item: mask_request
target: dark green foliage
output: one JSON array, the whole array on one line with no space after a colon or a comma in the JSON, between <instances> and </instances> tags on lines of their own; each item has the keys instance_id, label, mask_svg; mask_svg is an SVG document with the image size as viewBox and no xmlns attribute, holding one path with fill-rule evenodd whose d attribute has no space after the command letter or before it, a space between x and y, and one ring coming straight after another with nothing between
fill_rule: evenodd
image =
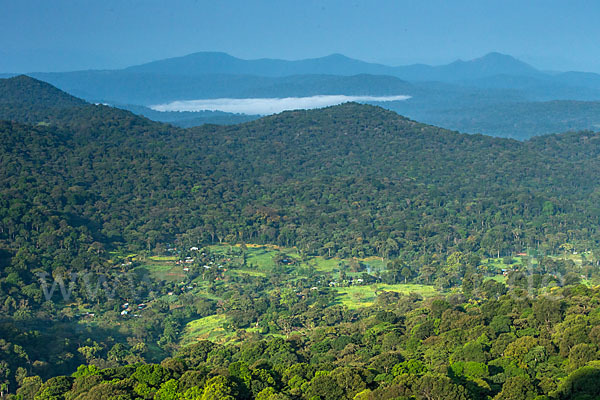
<instances>
[{"instance_id":1,"label":"dark green foliage","mask_svg":"<svg viewBox=\"0 0 600 400\"><path fill-rule=\"evenodd\" d=\"M61 114L68 110L79 110L88 104L86 102L57 89L49 84L29 77L24 75L20 75L9 79L0 79L0 120L11 120L31 123L46 122L48 116L54 114Z\"/></svg>"},{"instance_id":2,"label":"dark green foliage","mask_svg":"<svg viewBox=\"0 0 600 400\"><path fill-rule=\"evenodd\" d=\"M35 396L35 400L64 400L66 393L70 391L72 387L73 382L73 378L60 376L58 377L52 378L43 384Z\"/></svg>"},{"instance_id":3,"label":"dark green foliage","mask_svg":"<svg viewBox=\"0 0 600 400\"><path fill-rule=\"evenodd\" d=\"M560 386L558 393L560 399L584 400L598 398L600 395L600 388L598 385L598 381L600 378L600 369L588 366L580 368L569 375Z\"/></svg>"},{"instance_id":4,"label":"dark green foliage","mask_svg":"<svg viewBox=\"0 0 600 400\"><path fill-rule=\"evenodd\" d=\"M564 241L560 235L565 228L586 247L594 242L597 234L586 222L597 217L597 210L588 204L600 168L595 158L573 159L568 151L557 155L550 142L566 140L594 155L594 133L539 139L525 143L479 136L462 135L413 122L383 109L352 104L322 110L289 112L235 127L208 127L185 131L150 122L116 109L91 105L66 109L62 114L40 107L40 120L51 122L52 127L5 124L0 127L4 145L3 206L4 235L14 243L20 225L32 233L26 241L50 249L74 251L66 237L70 229L86 229L84 249L96 248L95 255L120 244L151 250L182 232L197 232L198 240L210 242L223 240L296 245L304 252L314 254L405 256L384 278L394 283L416 279L420 265L411 265L419 251L457 250L489 254L507 253L540 243L549 250L557 250ZM446 270L448 284L453 284L470 266L466 262ZM67 224L66 233L44 232L51 217ZM75 264L90 264L85 259Z\"/></svg>"},{"instance_id":5,"label":"dark green foliage","mask_svg":"<svg viewBox=\"0 0 600 400\"><path fill-rule=\"evenodd\" d=\"M49 84L29 77L25 75L20 75L12 78L0 80L0 103L2 106L11 105L16 108L25 108L25 106L30 106L32 110L39 110L44 109L47 113L52 112L57 108L69 108L86 105L86 102L61 91ZM4 115L2 119L7 119Z\"/></svg>"},{"instance_id":6,"label":"dark green foliage","mask_svg":"<svg viewBox=\"0 0 600 400\"><path fill-rule=\"evenodd\" d=\"M503 385L502 390L494 399L497 400L531 400L535 398L536 394L535 389L530 380L524 377L513 377L508 379Z\"/></svg>"},{"instance_id":7,"label":"dark green foliage","mask_svg":"<svg viewBox=\"0 0 600 400\"><path fill-rule=\"evenodd\" d=\"M598 376L597 364L600 360L595 345L568 330L573 328L584 333L594 331L600 321L592 310L600 302L600 290L591 288L585 297L573 295L571 287L554 292L572 312L541 323L534 318L531 311L547 304L547 299L517 299L512 292L497 299L485 300L479 305L465 303L454 305L451 296L413 302L407 296L399 299L396 307L404 309L395 322L380 322L382 310L375 306L362 310L360 320L335 326L315 328L287 338L249 339L237 344L219 346L203 341L182 349L178 357L165 359L161 364L146 364L100 370L92 365L79 368L72 378L52 378L39 388L39 380L24 378L21 391L29 393L35 391L41 396L62 396L87 398L100 393L136 398L175 398L179 396L207 396L202 398L257 399L270 398L313 399L379 399L383 398L450 399L586 399L598 396L594 383ZM511 330L522 331L528 324L539 325L539 334L528 336L497 332L497 318L488 322L478 317L491 308L508 311L512 320ZM416 326L431 326L425 340L414 341ZM566 356L561 355L561 347L571 348ZM440 314L423 312L430 309L443 310Z\"/></svg>"}]
</instances>

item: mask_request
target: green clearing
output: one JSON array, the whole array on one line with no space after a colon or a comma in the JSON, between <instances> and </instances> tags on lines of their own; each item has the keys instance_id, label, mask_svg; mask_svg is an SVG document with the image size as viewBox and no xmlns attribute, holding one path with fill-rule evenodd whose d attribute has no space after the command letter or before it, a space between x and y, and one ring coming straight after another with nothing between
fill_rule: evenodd
<instances>
[{"instance_id":1,"label":"green clearing","mask_svg":"<svg viewBox=\"0 0 600 400\"><path fill-rule=\"evenodd\" d=\"M347 271L352 259L330 258L319 256L314 256L303 259L296 248L287 248L270 245L259 245L247 244L244 250L238 245L221 244L208 246L208 250L220 258L235 261L240 260L239 267L230 268L228 272L236 275L267 276L276 266L276 258L284 254L295 260L295 264L286 267L301 274L308 269L313 269L321 273L334 274L333 279L336 279L336 273L343 269L349 275L359 276L364 272L371 273L385 270L387 260L383 260L379 257L371 257L357 260L365 267L362 272L354 273ZM407 284L387 284L380 283L362 286L336 287L332 288L339 294L335 304L341 304L351 309L371 306L379 293L387 291L405 294L416 293L424 297L430 297L442 293L431 285ZM216 321L212 319L201 319L186 328L185 337L205 336L210 329L210 325ZM245 255L246 265L242 267L242 251ZM218 331L212 335L220 336L223 332ZM205 320L208 326L202 326Z\"/></svg>"},{"instance_id":2,"label":"green clearing","mask_svg":"<svg viewBox=\"0 0 600 400\"><path fill-rule=\"evenodd\" d=\"M351 259L332 258L328 258L321 256L316 256L309 259L308 263L301 264L301 266L305 266L310 265L320 272L332 273L341 269L342 269L342 265L348 266ZM366 267L365 271L384 271L387 260L382 261L381 258L375 257L371 257L364 259L357 259L360 263Z\"/></svg>"},{"instance_id":3,"label":"green clearing","mask_svg":"<svg viewBox=\"0 0 600 400\"><path fill-rule=\"evenodd\" d=\"M385 270L387 260L376 257L357 259L363 266L362 272L348 272L352 259L332 258L321 256L302 257L296 248L287 248L270 245L257 245L249 244L243 249L238 245L221 244L208 246L207 249L215 256L214 263L227 266L227 273L239 276L269 277L270 273L277 267L276 260L284 254L294 260L293 264L284 266L290 274L288 279L297 279L303 276L310 268L324 274L331 274L331 279L336 279L342 269L349 276L359 276L364 272L371 274ZM350 309L356 309L372 306L383 292L394 292L406 295L413 293L427 298L448 293L437 289L432 285L410 284L389 284L378 283L362 286L332 287L337 294L336 299L332 305L342 305ZM180 343L185 346L199 340L206 339L222 343L230 343L242 339L234 333L225 329L227 320L225 315L220 314L197 319L188 323L183 330ZM151 273L155 278L176 281L185 276L181 266L174 265L175 257L147 257L141 266ZM524 262L539 263L534 257L527 258L519 256L513 256L511 264L504 264L504 258L493 258L483 259L481 263L493 274L484 279L505 283L507 278L499 272L504 268L509 269ZM216 300L223 300L213 295L209 295L206 289L207 283L197 279L198 286L195 290L196 295ZM258 332L259 328L251 327L244 330L248 332ZM577 256L568 256L576 262Z\"/></svg>"},{"instance_id":4,"label":"green clearing","mask_svg":"<svg viewBox=\"0 0 600 400\"><path fill-rule=\"evenodd\" d=\"M508 269L520 264L529 267L530 265L535 268L539 261L538 257L530 256L525 260L523 259L527 257L515 256L510 258L514 259L514 264L505 264L502 257L500 258L488 258L482 259L481 264L487 266L491 273L495 270L500 270L504 268ZM546 257L556 260L568 260L572 261L576 264L581 266L584 260L591 260L594 258L592 252L576 253L571 253L566 253L555 255L549 255Z\"/></svg>"},{"instance_id":5,"label":"green clearing","mask_svg":"<svg viewBox=\"0 0 600 400\"><path fill-rule=\"evenodd\" d=\"M339 258L329 258L322 256L313 256L304 261L296 248L288 248L271 245L259 245L247 244L245 250L247 267L234 270L238 274L247 274L255 276L263 276L272 270L275 266L274 258L281 254L285 254L295 260L296 264L291 266L291 268L314 268L317 272L332 273L340 269L341 264L348 265L350 260ZM215 254L222 257L239 257L242 251L240 245L235 245L221 244L217 245L208 246L208 249ZM363 259L358 259L366 268L367 271L381 271L385 269L386 261L378 257L371 257Z\"/></svg>"},{"instance_id":6,"label":"green clearing","mask_svg":"<svg viewBox=\"0 0 600 400\"><path fill-rule=\"evenodd\" d=\"M583 263L584 259L587 260L594 260L593 253L589 252L584 252L582 253L567 253L559 255L549 256L550 258L564 260L570 260L574 262L576 264L581 266Z\"/></svg>"},{"instance_id":7,"label":"green clearing","mask_svg":"<svg viewBox=\"0 0 600 400\"><path fill-rule=\"evenodd\" d=\"M512 264L505 264L503 258L485 258L481 260L481 264L488 266L489 269L496 269L511 268L511 267L522 263L524 257L520 256L515 256L510 258L515 262ZM529 259L533 264L537 263L537 260L532 257Z\"/></svg>"},{"instance_id":8,"label":"green clearing","mask_svg":"<svg viewBox=\"0 0 600 400\"><path fill-rule=\"evenodd\" d=\"M379 257L371 257L360 260L361 262L372 270L377 270L381 271L385 270L387 261L383 260Z\"/></svg>"},{"instance_id":9,"label":"green clearing","mask_svg":"<svg viewBox=\"0 0 600 400\"><path fill-rule=\"evenodd\" d=\"M131 253L124 251L111 251L107 254L109 254L111 261L115 263L120 262L127 260L133 259L138 256L137 255L136 253Z\"/></svg>"},{"instance_id":10,"label":"green clearing","mask_svg":"<svg viewBox=\"0 0 600 400\"><path fill-rule=\"evenodd\" d=\"M268 271L275 267L275 262L274 264L273 257L277 255L279 251L271 246L259 247L248 247L246 251L246 265L254 265L259 270ZM289 255L293 257L291 253Z\"/></svg>"},{"instance_id":11,"label":"green clearing","mask_svg":"<svg viewBox=\"0 0 600 400\"><path fill-rule=\"evenodd\" d=\"M180 258L176 256L151 256L147 258L149 259L148 260L155 262L168 261L176 261Z\"/></svg>"},{"instance_id":12,"label":"green clearing","mask_svg":"<svg viewBox=\"0 0 600 400\"><path fill-rule=\"evenodd\" d=\"M170 281L174 282L179 281L186 276L182 266L169 263L165 261L161 262L155 261L156 262L148 261L136 268L136 270L144 272L149 273L153 279L159 280Z\"/></svg>"},{"instance_id":13,"label":"green clearing","mask_svg":"<svg viewBox=\"0 0 600 400\"><path fill-rule=\"evenodd\" d=\"M213 315L194 320L186 324L182 333L181 344L186 345L191 344L199 340L209 340L221 343L228 342L233 334L234 333L226 331L223 327L223 325L226 321L226 316L221 314L219 315Z\"/></svg>"},{"instance_id":14,"label":"green clearing","mask_svg":"<svg viewBox=\"0 0 600 400\"><path fill-rule=\"evenodd\" d=\"M302 264L302 266L312 266L316 270L320 272L328 272L330 273L340 268L339 264L344 260L337 258L329 258L329 259L319 256L317 256L310 259L307 264Z\"/></svg>"},{"instance_id":15,"label":"green clearing","mask_svg":"<svg viewBox=\"0 0 600 400\"><path fill-rule=\"evenodd\" d=\"M218 301L223 300L221 297L210 292L209 292L208 288L210 285L210 283L206 281L202 281L201 277L192 281L196 286L193 291L194 295L206 299Z\"/></svg>"},{"instance_id":16,"label":"green clearing","mask_svg":"<svg viewBox=\"0 0 600 400\"><path fill-rule=\"evenodd\" d=\"M416 293L424 297L431 297L441 293L434 286L414 284L371 284L373 285L342 287L334 287L340 296L337 301L350 309L372 306L378 294L380 294L385 291L394 292L404 294Z\"/></svg>"},{"instance_id":17,"label":"green clearing","mask_svg":"<svg viewBox=\"0 0 600 400\"><path fill-rule=\"evenodd\" d=\"M250 269L247 268L243 269L237 269L230 271L234 274L239 275L248 275L258 277L258 276L265 277L267 276L267 272L260 271L255 269Z\"/></svg>"}]
</instances>

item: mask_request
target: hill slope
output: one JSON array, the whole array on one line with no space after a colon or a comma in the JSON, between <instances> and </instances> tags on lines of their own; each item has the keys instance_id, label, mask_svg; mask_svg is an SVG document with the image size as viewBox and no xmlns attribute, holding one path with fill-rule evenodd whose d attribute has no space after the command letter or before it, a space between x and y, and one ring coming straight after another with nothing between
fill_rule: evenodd
<instances>
[{"instance_id":1,"label":"hill slope","mask_svg":"<svg viewBox=\"0 0 600 400\"><path fill-rule=\"evenodd\" d=\"M42 115L58 114L69 109L74 109L87 105L85 101L70 95L45 82L34 79L24 75L20 75L9 79L0 79L0 119L37 123L43 119Z\"/></svg>"},{"instance_id":2,"label":"hill slope","mask_svg":"<svg viewBox=\"0 0 600 400\"><path fill-rule=\"evenodd\" d=\"M112 246L124 242L150 248L190 229L197 229L200 240L224 240L294 244L309 253L321 253L332 240L339 255L401 253L411 258L423 250L448 251L464 249L490 254L521 249L539 242L548 243L548 232L560 233L568 225L575 238L588 244L597 240L595 229L589 227L589 220L597 220L597 210L590 203L596 194L598 160L588 147L583 158L548 155L544 152L563 136L551 136L545 141L520 142L477 135L465 135L421 124L380 108L352 103L318 110L289 112L226 128L213 126L182 130L152 122L120 110L102 106L75 107L70 113L43 116L52 126L32 128L25 125L3 124L2 133L5 143L3 159L9 160L2 183L8 209L15 201L33 205L39 198L56 199L45 205L60 214L84 216L95 229L97 240ZM57 160L54 145L34 138L57 136L66 149ZM394 242L392 251L379 244L389 238ZM516 239L509 233L518 227L524 232ZM586 132L586 137L594 138L599 135ZM60 194L75 192L70 198ZM40 113L54 111L41 108Z\"/></svg>"},{"instance_id":3,"label":"hill slope","mask_svg":"<svg viewBox=\"0 0 600 400\"><path fill-rule=\"evenodd\" d=\"M540 392L561 398L596 398L598 325L598 289L578 284L582 275L597 280L600 212L600 134L589 132L551 135L524 142L454 132L419 123L378 107L350 103L318 110L287 112L236 126L177 129L114 108L67 101L62 109L46 107L64 94L35 80L19 78L19 90L10 91L11 102L27 106L6 111L11 120L41 119L45 124L0 121L0 321L2 384L17 387L22 398L259 398L397 398L401 396L462 399L514 398L515 390L531 398ZM590 250L575 260L545 256L526 273L510 256L501 266L510 265L506 285L496 280L499 260L481 260L486 256L510 255L525 250L554 254ZM44 275L70 282L49 298L39 283ZM412 292L416 287L435 293L432 283L452 291L429 299ZM202 340L217 331L238 343L224 345ZM270 251L243 243L275 243L296 247ZM361 264L381 256L377 272ZM320 254L321 270L311 262L309 254ZM38 93L48 101L30 102ZM360 308L347 306L350 297ZM271 261L267 268L252 264Z\"/></svg>"},{"instance_id":4,"label":"hill slope","mask_svg":"<svg viewBox=\"0 0 600 400\"><path fill-rule=\"evenodd\" d=\"M50 108L66 108L79 106L87 103L80 99L70 95L43 81L33 79L25 75L20 75L9 79L0 79L0 104L5 105L6 104L25 107L30 106Z\"/></svg>"}]
</instances>

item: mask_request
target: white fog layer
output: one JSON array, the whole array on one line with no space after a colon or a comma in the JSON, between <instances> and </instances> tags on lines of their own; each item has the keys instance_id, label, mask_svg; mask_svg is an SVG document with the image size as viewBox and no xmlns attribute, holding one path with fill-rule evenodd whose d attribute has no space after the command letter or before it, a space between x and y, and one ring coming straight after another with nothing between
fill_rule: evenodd
<instances>
[{"instance_id":1,"label":"white fog layer","mask_svg":"<svg viewBox=\"0 0 600 400\"><path fill-rule=\"evenodd\" d=\"M254 115L265 115L277 113L287 110L304 109L311 109L325 107L353 101L360 102L385 102L406 100L411 97L406 95L386 96L357 96L335 95L318 95L307 97L267 98L228 98L176 101L169 103L150 106L151 109L158 111L185 111L190 112L207 110Z\"/></svg>"}]
</instances>

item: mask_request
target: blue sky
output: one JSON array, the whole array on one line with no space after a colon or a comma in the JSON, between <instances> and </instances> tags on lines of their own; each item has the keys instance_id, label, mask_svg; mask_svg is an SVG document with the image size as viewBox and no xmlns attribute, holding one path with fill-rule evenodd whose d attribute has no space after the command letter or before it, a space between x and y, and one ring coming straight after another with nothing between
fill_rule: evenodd
<instances>
[{"instance_id":1,"label":"blue sky","mask_svg":"<svg viewBox=\"0 0 600 400\"><path fill-rule=\"evenodd\" d=\"M589 1L519 0L445 0L345 1L281 0L272 1L224 0L0 0L0 72L61 71L94 68L118 68L163 58L183 55L198 51L223 51L242 58L273 58L298 59L341 53L354 58L396 65L415 63L443 64L458 59L470 59L494 51L510 54L543 69L558 70L576 70L600 72L600 52L598 46L600 35L600 2Z\"/></svg>"}]
</instances>

